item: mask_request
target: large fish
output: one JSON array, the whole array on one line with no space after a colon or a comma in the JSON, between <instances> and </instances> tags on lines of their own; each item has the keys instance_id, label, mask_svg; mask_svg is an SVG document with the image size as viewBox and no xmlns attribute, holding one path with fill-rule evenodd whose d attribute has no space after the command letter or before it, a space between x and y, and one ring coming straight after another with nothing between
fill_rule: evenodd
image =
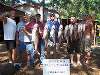
<instances>
[{"instance_id":1,"label":"large fish","mask_svg":"<svg viewBox=\"0 0 100 75\"><path fill-rule=\"evenodd\" d=\"M63 25L60 25L59 28L58 35L58 39L60 45L63 39Z\"/></svg>"},{"instance_id":2,"label":"large fish","mask_svg":"<svg viewBox=\"0 0 100 75\"><path fill-rule=\"evenodd\" d=\"M56 48L56 39L57 41L56 37L57 39L56 32L56 28L54 24L51 28L49 41L49 46L53 49L50 49L54 51L50 51L50 54L54 54L57 49Z\"/></svg>"},{"instance_id":3,"label":"large fish","mask_svg":"<svg viewBox=\"0 0 100 75\"><path fill-rule=\"evenodd\" d=\"M66 41L67 45L68 43L68 41L69 37L68 39L69 35L69 25L66 25L64 31L64 37Z\"/></svg>"},{"instance_id":4,"label":"large fish","mask_svg":"<svg viewBox=\"0 0 100 75\"><path fill-rule=\"evenodd\" d=\"M45 25L43 33L43 38L45 42L45 48L49 47L48 46L48 42L49 34L48 36L49 32L48 29L48 25Z\"/></svg>"},{"instance_id":5,"label":"large fish","mask_svg":"<svg viewBox=\"0 0 100 75\"><path fill-rule=\"evenodd\" d=\"M83 33L85 30L85 25L81 23L79 24L78 25L78 34L81 41L82 42L84 38L84 34Z\"/></svg>"},{"instance_id":6,"label":"large fish","mask_svg":"<svg viewBox=\"0 0 100 75\"><path fill-rule=\"evenodd\" d=\"M81 24L78 24L78 32L81 32L83 29L83 24L79 23Z\"/></svg>"},{"instance_id":7,"label":"large fish","mask_svg":"<svg viewBox=\"0 0 100 75\"><path fill-rule=\"evenodd\" d=\"M72 36L73 30L74 28L72 24L70 24L69 27L70 32L70 36Z\"/></svg>"},{"instance_id":8,"label":"large fish","mask_svg":"<svg viewBox=\"0 0 100 75\"><path fill-rule=\"evenodd\" d=\"M32 31L32 39L33 45L35 49L35 51L38 55L39 54L38 49L39 37L39 26L36 22L36 24L34 24Z\"/></svg>"},{"instance_id":9,"label":"large fish","mask_svg":"<svg viewBox=\"0 0 100 75\"><path fill-rule=\"evenodd\" d=\"M55 46L56 41L56 37L55 39L56 35L56 29L54 24L51 28L50 35L50 39L54 44Z\"/></svg>"}]
</instances>

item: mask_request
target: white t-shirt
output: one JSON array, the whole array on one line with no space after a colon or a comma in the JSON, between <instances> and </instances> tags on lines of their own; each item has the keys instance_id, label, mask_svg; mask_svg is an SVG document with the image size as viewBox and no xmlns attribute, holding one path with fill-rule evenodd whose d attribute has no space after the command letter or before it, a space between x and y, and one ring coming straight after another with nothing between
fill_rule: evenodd
<instances>
[{"instance_id":1,"label":"white t-shirt","mask_svg":"<svg viewBox=\"0 0 100 75\"><path fill-rule=\"evenodd\" d=\"M32 36L28 35L25 33L24 34L24 42L31 42L31 40Z\"/></svg>"},{"instance_id":2,"label":"white t-shirt","mask_svg":"<svg viewBox=\"0 0 100 75\"><path fill-rule=\"evenodd\" d=\"M27 35L24 31L24 42L31 42L32 36L31 35ZM29 24L29 23L28 21L25 25ZM30 31L31 33L31 30Z\"/></svg>"},{"instance_id":3,"label":"white t-shirt","mask_svg":"<svg viewBox=\"0 0 100 75\"><path fill-rule=\"evenodd\" d=\"M9 18L7 18L7 23L3 25L4 31L4 40L15 40L16 28L16 23L13 19Z\"/></svg>"}]
</instances>

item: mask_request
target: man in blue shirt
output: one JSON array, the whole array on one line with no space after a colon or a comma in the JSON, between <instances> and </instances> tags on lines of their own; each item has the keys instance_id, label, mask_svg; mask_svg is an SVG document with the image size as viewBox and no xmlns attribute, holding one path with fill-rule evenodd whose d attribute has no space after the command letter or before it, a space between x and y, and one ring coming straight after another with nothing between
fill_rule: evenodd
<instances>
[{"instance_id":1,"label":"man in blue shirt","mask_svg":"<svg viewBox=\"0 0 100 75\"><path fill-rule=\"evenodd\" d=\"M58 40L57 36L58 36L59 26L60 26L60 23L56 20L55 14L53 13L50 14L50 19L47 22L46 24L48 25L48 30L49 30L49 32L51 32L51 29L53 25L55 26L55 30L56 32L55 32L55 36L54 36L56 40L55 40L57 44ZM49 39L50 39L50 36L49 36ZM55 36L56 36L56 37Z\"/></svg>"},{"instance_id":2,"label":"man in blue shirt","mask_svg":"<svg viewBox=\"0 0 100 75\"><path fill-rule=\"evenodd\" d=\"M29 16L25 15L26 16L23 16L22 20L18 23L17 28L16 41L16 43L19 55L21 60L20 62L24 68L25 65L25 69L33 65L34 63L34 50L33 46L31 42L31 36L26 35L26 33L24 31L25 26L28 24L29 24Z\"/></svg>"},{"instance_id":3,"label":"man in blue shirt","mask_svg":"<svg viewBox=\"0 0 100 75\"><path fill-rule=\"evenodd\" d=\"M18 60L19 58L18 62L22 64L24 63L22 62L24 62L26 66L26 61L22 59L28 59L26 58L22 58L26 56L24 55L27 55L26 50L26 46L24 42L24 34L23 29L25 26L26 22L24 16L21 18L20 17L20 21L17 25L16 38L16 44L18 56L19 57Z\"/></svg>"},{"instance_id":4,"label":"man in blue shirt","mask_svg":"<svg viewBox=\"0 0 100 75\"><path fill-rule=\"evenodd\" d=\"M54 13L51 13L49 17L49 19L46 24L48 26L49 34L49 39L52 43L52 46L55 46L57 51L58 39L58 33L60 24L56 18ZM50 42L49 44L51 45ZM52 34L54 35L51 35Z\"/></svg>"},{"instance_id":5,"label":"man in blue shirt","mask_svg":"<svg viewBox=\"0 0 100 75\"><path fill-rule=\"evenodd\" d=\"M54 24L56 29L58 32L60 24L59 23L56 19L55 16L55 14L51 13L50 16L50 20L47 21L47 23L49 31L51 31L51 28Z\"/></svg>"}]
</instances>

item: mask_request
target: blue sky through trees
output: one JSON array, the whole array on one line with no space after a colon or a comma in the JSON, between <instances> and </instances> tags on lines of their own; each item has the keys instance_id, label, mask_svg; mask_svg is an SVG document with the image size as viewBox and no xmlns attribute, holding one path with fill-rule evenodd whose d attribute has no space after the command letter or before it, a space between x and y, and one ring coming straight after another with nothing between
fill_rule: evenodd
<instances>
[{"instance_id":1,"label":"blue sky through trees","mask_svg":"<svg viewBox=\"0 0 100 75\"><path fill-rule=\"evenodd\" d=\"M18 3L23 3L21 4L26 3L29 1L27 0L15 0L17 4ZM30 0L33 2L39 3L43 0ZM50 2L50 0L45 0L45 4L46 3Z\"/></svg>"}]
</instances>

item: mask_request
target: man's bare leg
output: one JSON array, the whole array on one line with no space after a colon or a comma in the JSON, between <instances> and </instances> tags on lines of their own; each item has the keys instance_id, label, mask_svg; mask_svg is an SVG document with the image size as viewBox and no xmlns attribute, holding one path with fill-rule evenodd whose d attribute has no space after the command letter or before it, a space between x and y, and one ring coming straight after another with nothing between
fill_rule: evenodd
<instances>
[{"instance_id":1,"label":"man's bare leg","mask_svg":"<svg viewBox=\"0 0 100 75\"><path fill-rule=\"evenodd\" d=\"M89 61L91 57L91 52L87 52L86 57L86 64L89 64Z\"/></svg>"},{"instance_id":2,"label":"man's bare leg","mask_svg":"<svg viewBox=\"0 0 100 75\"><path fill-rule=\"evenodd\" d=\"M12 63L12 51L10 50L8 51L9 63Z\"/></svg>"},{"instance_id":3,"label":"man's bare leg","mask_svg":"<svg viewBox=\"0 0 100 75\"><path fill-rule=\"evenodd\" d=\"M77 66L75 62L74 61L74 54L72 54L70 55L71 59L71 63L75 68Z\"/></svg>"},{"instance_id":4,"label":"man's bare leg","mask_svg":"<svg viewBox=\"0 0 100 75\"><path fill-rule=\"evenodd\" d=\"M80 66L81 64L80 59L80 55L81 54L77 53L77 65Z\"/></svg>"},{"instance_id":5,"label":"man's bare leg","mask_svg":"<svg viewBox=\"0 0 100 75\"><path fill-rule=\"evenodd\" d=\"M12 49L12 61L15 62L16 62L16 56L17 58L16 49Z\"/></svg>"}]
</instances>

